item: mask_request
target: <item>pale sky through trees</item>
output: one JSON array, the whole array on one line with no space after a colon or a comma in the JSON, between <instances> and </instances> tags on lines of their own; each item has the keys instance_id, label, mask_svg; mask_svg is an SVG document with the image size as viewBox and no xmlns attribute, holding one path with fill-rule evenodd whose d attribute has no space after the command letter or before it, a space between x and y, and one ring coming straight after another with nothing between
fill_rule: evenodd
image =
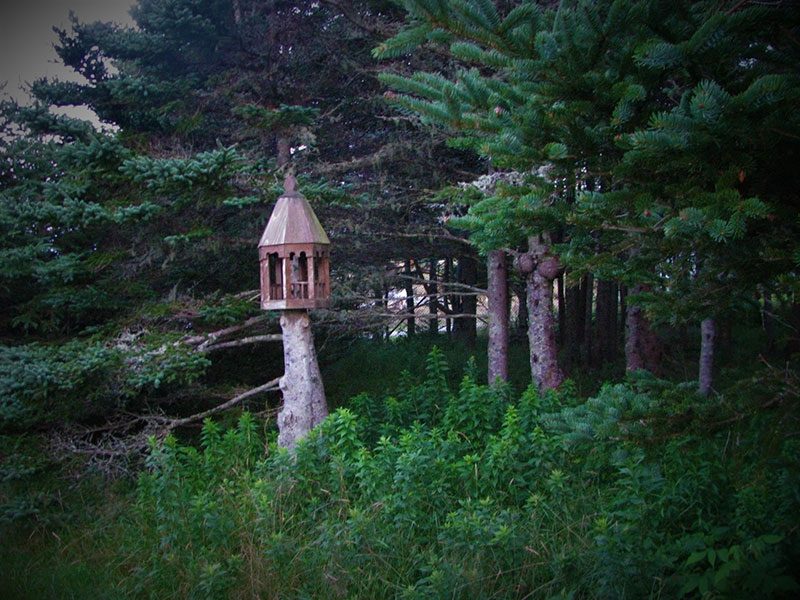
<instances>
[{"instance_id":1,"label":"pale sky through trees","mask_svg":"<svg viewBox=\"0 0 800 600\"><path fill-rule=\"evenodd\" d=\"M82 81L79 76L59 63L53 45L57 38L52 27L69 28L69 11L74 12L80 21L89 22L100 20L129 25L133 23L128 11L136 0L26 0L16 1L0 0L0 84L7 82L3 93L9 95L21 103L29 103L29 98L23 88L41 76L76 81ZM83 107L63 111L80 118L93 118L92 113Z\"/></svg>"}]
</instances>

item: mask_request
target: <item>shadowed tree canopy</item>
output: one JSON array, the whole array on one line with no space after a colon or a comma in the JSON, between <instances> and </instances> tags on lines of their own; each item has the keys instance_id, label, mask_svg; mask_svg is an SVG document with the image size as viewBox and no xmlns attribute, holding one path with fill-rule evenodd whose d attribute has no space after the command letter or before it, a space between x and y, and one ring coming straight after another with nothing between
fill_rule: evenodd
<instances>
[{"instance_id":1,"label":"shadowed tree canopy","mask_svg":"<svg viewBox=\"0 0 800 600\"><path fill-rule=\"evenodd\" d=\"M36 105L24 108L8 101L2 105L2 197L3 257L0 326L4 339L59 342L78 335L63 360L80 366L87 351L102 352L94 372L116 372L125 351L146 355L132 370L159 364L146 382L122 369L115 402L123 404L154 388L167 395L195 381L210 365L208 352L195 352L222 326L235 329L224 342L233 347L237 335L258 344L271 335L252 298L258 279L256 245L287 168L298 173L301 191L311 199L334 244L333 264L341 308L358 306L388 284L386 266L412 257L447 256L463 251L464 244L442 228L442 204L427 199L424 190L434 190L478 164L465 153L446 149L443 136L430 134L385 106L370 48L397 28L401 15L393 4L378 2L354 3L144 0L134 7L135 29L104 23L72 22L70 29L58 31L57 56L88 80L85 84L40 80L31 86ZM113 131L101 132L84 123L52 114L46 107L86 103Z\"/></svg>"}]
</instances>

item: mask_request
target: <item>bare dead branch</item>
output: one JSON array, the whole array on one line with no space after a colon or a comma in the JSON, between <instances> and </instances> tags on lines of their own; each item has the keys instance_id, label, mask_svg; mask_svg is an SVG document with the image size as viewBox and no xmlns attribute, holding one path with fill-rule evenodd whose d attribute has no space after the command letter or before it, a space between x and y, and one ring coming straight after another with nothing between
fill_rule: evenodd
<instances>
[{"instance_id":1,"label":"bare dead branch","mask_svg":"<svg viewBox=\"0 0 800 600\"><path fill-rule=\"evenodd\" d=\"M413 316L416 319L441 319L445 317L442 315L437 315L426 313L417 314L413 315L409 313L371 313L373 316L396 319L407 320ZM451 313L446 314L446 318L451 319L463 318L476 319L480 320L482 322L487 322L487 319L478 315L470 313Z\"/></svg>"},{"instance_id":2,"label":"bare dead branch","mask_svg":"<svg viewBox=\"0 0 800 600\"><path fill-rule=\"evenodd\" d=\"M400 279L410 280L415 283L425 286L434 283L444 289L450 288L455 289L466 290L476 295L485 295L488 290L481 288L458 282L450 282L438 280L433 280L416 277L411 275L398 274L393 277ZM454 292L453 295L470 295L472 294ZM446 295L443 293L438 293L435 295Z\"/></svg>"},{"instance_id":3,"label":"bare dead branch","mask_svg":"<svg viewBox=\"0 0 800 600\"><path fill-rule=\"evenodd\" d=\"M655 231L655 228L645 227L627 226L615 225L607 223L603 223L597 226L599 229L613 231L620 231L630 233L649 233Z\"/></svg>"},{"instance_id":4,"label":"bare dead branch","mask_svg":"<svg viewBox=\"0 0 800 600\"><path fill-rule=\"evenodd\" d=\"M254 344L269 342L282 341L283 337L281 334L268 334L266 335L262 335L246 337L236 340L226 342L222 342L198 348L199 351L206 352L210 352L222 349L237 347Z\"/></svg>"},{"instance_id":5,"label":"bare dead branch","mask_svg":"<svg viewBox=\"0 0 800 600\"><path fill-rule=\"evenodd\" d=\"M219 339L238 332L270 319L270 314L264 314L248 319L242 323L205 334L186 338L181 341L185 344L198 346L198 350L203 350L208 346L212 345Z\"/></svg>"},{"instance_id":6,"label":"bare dead branch","mask_svg":"<svg viewBox=\"0 0 800 600\"><path fill-rule=\"evenodd\" d=\"M315 172L328 175L333 174L354 171L378 164L383 160L394 157L398 151L404 148L403 144L391 143L385 145L376 151L368 155L334 163L323 163L315 168Z\"/></svg>"},{"instance_id":7,"label":"bare dead branch","mask_svg":"<svg viewBox=\"0 0 800 600\"><path fill-rule=\"evenodd\" d=\"M459 243L472 247L473 245L469 239L460 237L449 232L448 230L441 228L441 229L418 233L391 231L375 233L375 236L390 238L416 238L427 239L431 241L438 239L442 239Z\"/></svg>"},{"instance_id":8,"label":"bare dead branch","mask_svg":"<svg viewBox=\"0 0 800 600\"><path fill-rule=\"evenodd\" d=\"M322 0L321 3L332 7L342 14L347 20L360 29L372 35L380 36L381 39L394 35L394 28L389 27L384 23L374 20L366 20L355 10L351 3L344 0Z\"/></svg>"},{"instance_id":9,"label":"bare dead branch","mask_svg":"<svg viewBox=\"0 0 800 600\"><path fill-rule=\"evenodd\" d=\"M256 387L236 396L225 402L210 409L182 418L169 420L165 423L164 434L172 430L172 429L196 422L201 421L210 416L226 410L253 396L278 389L280 378L276 378L260 386Z\"/></svg>"}]
</instances>

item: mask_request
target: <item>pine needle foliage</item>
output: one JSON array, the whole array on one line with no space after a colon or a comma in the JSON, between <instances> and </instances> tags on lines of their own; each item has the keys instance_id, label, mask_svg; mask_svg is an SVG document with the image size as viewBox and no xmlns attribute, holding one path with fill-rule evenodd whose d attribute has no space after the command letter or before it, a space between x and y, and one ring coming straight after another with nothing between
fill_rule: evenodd
<instances>
[{"instance_id":1,"label":"pine needle foliage","mask_svg":"<svg viewBox=\"0 0 800 600\"><path fill-rule=\"evenodd\" d=\"M563 240L557 253L575 272L626 273L624 283L649 282L654 290L647 307L652 316L674 315L676 321L730 313L759 286L770 288L789 270L795 278L796 205L791 199L799 182L791 163L798 154L800 82L796 72L798 13L788 1L769 6L735 2L588 1L547 3L519 2L502 10L478 0L447 3L407 0L408 27L421 32L425 23L452 36L445 45L428 36L419 45L435 45L469 68L448 76L385 76L384 83L401 92L388 100L420 116L425 124L452 131L454 146L475 150L498 168L531 173L547 163L553 167L549 185L560 218L552 227ZM488 198L486 207L471 206L471 230L482 230L482 248L501 248L509 240L496 234L491 208L499 202ZM517 210L518 226L529 234L541 231L543 221ZM747 266L731 261L734 244L749 257ZM591 204L575 199L590 190L595 196ZM728 272L724 286L711 279ZM396 42L390 38L382 46L390 50Z\"/></svg>"}]
</instances>

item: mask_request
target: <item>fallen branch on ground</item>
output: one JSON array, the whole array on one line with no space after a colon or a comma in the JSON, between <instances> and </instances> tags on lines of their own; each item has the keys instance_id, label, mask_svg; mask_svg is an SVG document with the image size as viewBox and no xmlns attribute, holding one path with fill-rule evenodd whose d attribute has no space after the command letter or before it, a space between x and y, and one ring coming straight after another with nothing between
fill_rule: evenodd
<instances>
[{"instance_id":1,"label":"fallen branch on ground","mask_svg":"<svg viewBox=\"0 0 800 600\"><path fill-rule=\"evenodd\" d=\"M210 409L183 418L172 418L157 414L147 415L120 412L105 425L88 428L75 425L60 428L51 432L49 436L49 452L55 461L71 455L80 455L86 457L85 467L96 469L110 477L134 474L141 458L148 450L152 438L162 440L174 429L198 423L211 416L229 409L254 396L279 389L279 377L262 385L244 392ZM262 411L256 414L272 417L278 408Z\"/></svg>"},{"instance_id":2,"label":"fallen branch on ground","mask_svg":"<svg viewBox=\"0 0 800 600\"><path fill-rule=\"evenodd\" d=\"M270 391L273 391L279 388L280 377L268 382L262 385L244 392L217 406L202 412L190 416L166 421L164 425L164 433L168 432L177 427L184 426L191 423L204 420L205 418L228 409L253 396Z\"/></svg>"}]
</instances>

